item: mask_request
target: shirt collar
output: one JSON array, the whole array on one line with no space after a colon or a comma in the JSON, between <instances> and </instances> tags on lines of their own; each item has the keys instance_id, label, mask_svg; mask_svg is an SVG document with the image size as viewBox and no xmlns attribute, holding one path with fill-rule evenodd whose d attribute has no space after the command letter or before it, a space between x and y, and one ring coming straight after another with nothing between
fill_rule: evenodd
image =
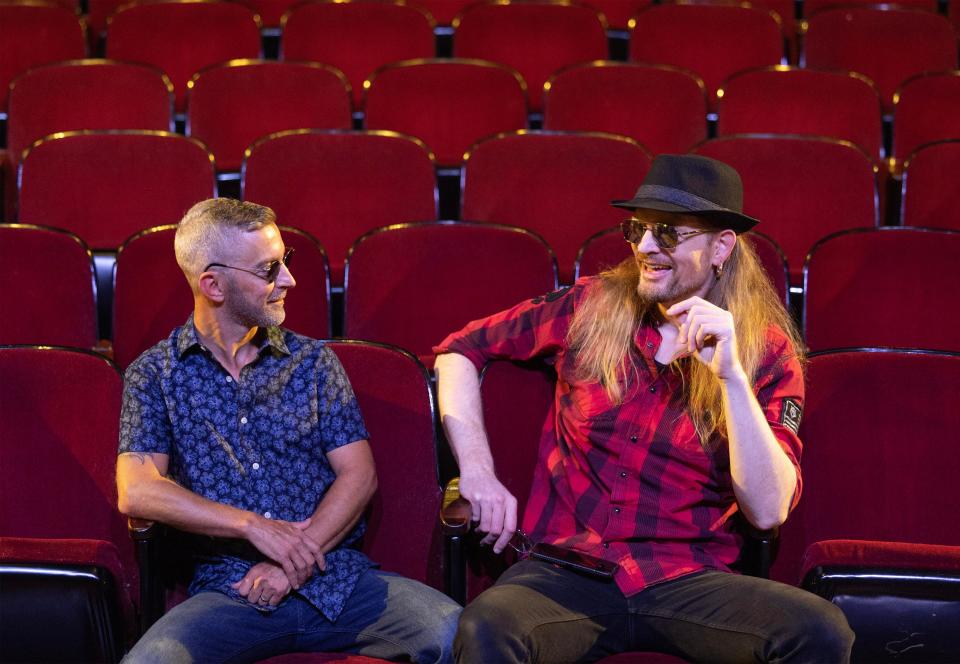
<instances>
[{"instance_id":1,"label":"shirt collar","mask_svg":"<svg viewBox=\"0 0 960 664\"><path fill-rule=\"evenodd\" d=\"M272 326L265 328L260 328L255 340L259 347L258 354L262 353L266 348L271 348L285 355L290 355L290 351L286 343L284 330L277 326ZM180 328L176 342L178 357L182 357L186 352L195 347L203 348L195 329L193 313L191 313L184 325Z\"/></svg>"}]
</instances>

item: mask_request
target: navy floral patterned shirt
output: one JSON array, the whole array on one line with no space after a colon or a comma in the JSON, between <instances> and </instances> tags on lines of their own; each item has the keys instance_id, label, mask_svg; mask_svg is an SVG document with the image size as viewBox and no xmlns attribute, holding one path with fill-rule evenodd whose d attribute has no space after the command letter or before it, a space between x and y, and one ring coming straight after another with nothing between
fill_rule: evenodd
<instances>
[{"instance_id":1,"label":"navy floral patterned shirt","mask_svg":"<svg viewBox=\"0 0 960 664\"><path fill-rule=\"evenodd\" d=\"M277 327L261 330L258 358L243 369L237 382L199 341L191 316L183 326L174 330L169 337L144 353L126 370L118 452L161 453L169 456L168 477L202 497L272 518L296 522L310 517L336 476L326 456L327 452L368 437L353 390L336 355L321 342ZM362 519L337 548L326 553L326 572L317 571L297 592L333 621L340 614L360 575L374 564L355 547L365 530ZM256 563L259 554L246 542L200 538L205 550L199 558L188 592L218 591L246 604L246 600L231 587ZM255 606L262 611L274 608Z\"/></svg>"}]
</instances>

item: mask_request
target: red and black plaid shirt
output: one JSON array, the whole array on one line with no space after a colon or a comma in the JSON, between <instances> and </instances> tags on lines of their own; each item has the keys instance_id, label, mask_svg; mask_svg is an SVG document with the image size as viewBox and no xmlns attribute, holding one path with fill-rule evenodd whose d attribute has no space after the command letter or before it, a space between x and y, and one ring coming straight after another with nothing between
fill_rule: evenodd
<instances>
[{"instance_id":1,"label":"red and black plaid shirt","mask_svg":"<svg viewBox=\"0 0 960 664\"><path fill-rule=\"evenodd\" d=\"M552 358L558 375L555 399L541 436L538 461L522 524L532 540L575 549L619 563L616 582L627 597L650 585L703 569L729 570L741 551L743 541L732 518L738 510L731 482L727 440L716 437L703 446L685 407L681 376L672 369L659 367L653 358L662 340L656 327L642 326L635 337L641 377L620 406L610 403L600 383L577 380L574 369L576 359L566 346L566 337L573 312L596 277L580 279L571 289L523 303L471 324L444 339L434 352L456 352L469 358L479 371L489 359ZM797 469L798 482L793 504L800 498L799 461L802 444L794 430L780 422L796 422L804 394L803 374L786 336L778 329L770 329L766 351L755 380L755 394L777 441ZM785 420L785 398L796 407Z\"/></svg>"}]
</instances>

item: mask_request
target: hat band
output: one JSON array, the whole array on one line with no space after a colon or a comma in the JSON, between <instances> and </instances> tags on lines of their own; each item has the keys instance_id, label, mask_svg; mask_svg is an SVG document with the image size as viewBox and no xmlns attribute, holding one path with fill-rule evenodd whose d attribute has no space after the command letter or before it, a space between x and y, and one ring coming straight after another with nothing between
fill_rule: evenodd
<instances>
[{"instance_id":1,"label":"hat band","mask_svg":"<svg viewBox=\"0 0 960 664\"><path fill-rule=\"evenodd\" d=\"M685 191L660 185L642 185L636 193L635 199L653 199L677 205L692 211L729 211L729 210L711 201Z\"/></svg>"}]
</instances>

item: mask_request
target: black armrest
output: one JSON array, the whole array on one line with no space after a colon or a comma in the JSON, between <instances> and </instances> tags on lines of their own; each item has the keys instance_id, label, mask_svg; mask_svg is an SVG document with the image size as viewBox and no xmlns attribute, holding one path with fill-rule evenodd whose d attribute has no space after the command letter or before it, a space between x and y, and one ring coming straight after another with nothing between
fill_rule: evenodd
<instances>
[{"instance_id":1,"label":"black armrest","mask_svg":"<svg viewBox=\"0 0 960 664\"><path fill-rule=\"evenodd\" d=\"M159 540L162 535L162 524L142 519L128 518L128 531L134 543L137 558L139 573L140 605L139 626L141 635L164 614L164 593L158 568L159 558Z\"/></svg>"},{"instance_id":2,"label":"black armrest","mask_svg":"<svg viewBox=\"0 0 960 664\"><path fill-rule=\"evenodd\" d=\"M464 546L464 538L471 530L471 508L469 502L459 494L459 477L455 477L448 482L444 489L439 516L440 523L446 546L447 562L444 581L446 594L461 604L466 604L466 562Z\"/></svg>"}]
</instances>

